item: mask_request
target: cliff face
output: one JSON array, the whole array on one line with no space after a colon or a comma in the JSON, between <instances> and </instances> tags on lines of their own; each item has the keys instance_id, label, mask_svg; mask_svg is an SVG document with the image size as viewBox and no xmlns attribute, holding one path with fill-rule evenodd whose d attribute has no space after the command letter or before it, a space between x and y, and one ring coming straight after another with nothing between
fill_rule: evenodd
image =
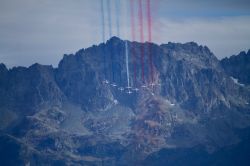
<instances>
[{"instance_id":1,"label":"cliff face","mask_svg":"<svg viewBox=\"0 0 250 166\"><path fill-rule=\"evenodd\" d=\"M118 90L119 86L126 87L125 41L113 37L106 43L78 51L75 55L65 55L57 68L35 64L28 68L19 67L8 70L2 63L0 67L0 114L1 146L6 143L17 148L10 149L10 153L17 155L13 165L20 163L38 165L42 163L53 165L59 164L112 165L133 165L140 164L145 161L152 162L155 155L160 157L159 162L173 151L180 149L192 150L198 146L203 153L214 154L219 150L239 143L243 139L237 132L242 129L249 127L250 123L249 89L236 83L225 71L218 60L207 47L200 46L193 42L184 44L174 43L159 45L148 43L127 42L130 56L130 80L133 86L139 87L139 91L129 94ZM145 83L150 84L149 52L152 56L155 87L140 88L143 83L141 76L141 62L140 51L144 48L145 66ZM118 87L103 83L104 79L117 83ZM136 74L136 82L134 81L133 62L137 63ZM4 149L0 146L0 154L6 153ZM0 158L8 163L8 159Z\"/></svg>"},{"instance_id":2,"label":"cliff face","mask_svg":"<svg viewBox=\"0 0 250 166\"><path fill-rule=\"evenodd\" d=\"M228 58L225 58L220 61L222 67L223 67L227 74L233 77L238 80L238 83L245 84L245 85L249 85L250 83L250 50L246 53L247 52L242 52L237 55L234 55Z\"/></svg>"}]
</instances>

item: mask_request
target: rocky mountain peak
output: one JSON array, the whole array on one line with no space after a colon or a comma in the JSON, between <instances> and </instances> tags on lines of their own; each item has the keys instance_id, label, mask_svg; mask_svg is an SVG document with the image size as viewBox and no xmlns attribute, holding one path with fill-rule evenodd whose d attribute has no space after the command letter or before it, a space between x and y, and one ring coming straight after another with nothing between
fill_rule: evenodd
<instances>
[{"instance_id":1,"label":"rocky mountain peak","mask_svg":"<svg viewBox=\"0 0 250 166\"><path fill-rule=\"evenodd\" d=\"M0 80L2 78L3 80L5 76L6 77L5 73L6 75L8 71L8 70L6 66L2 63L0 63Z\"/></svg>"},{"instance_id":2,"label":"rocky mountain peak","mask_svg":"<svg viewBox=\"0 0 250 166\"><path fill-rule=\"evenodd\" d=\"M250 56L250 48L247 53L248 56Z\"/></svg>"},{"instance_id":3,"label":"rocky mountain peak","mask_svg":"<svg viewBox=\"0 0 250 166\"><path fill-rule=\"evenodd\" d=\"M0 71L7 71L8 70L6 66L4 65L6 64L0 63Z\"/></svg>"},{"instance_id":4,"label":"rocky mountain peak","mask_svg":"<svg viewBox=\"0 0 250 166\"><path fill-rule=\"evenodd\" d=\"M74 54L64 55L57 68L50 66L35 64L29 67L18 67L8 70L4 65L0 65L0 72L6 71L4 75L0 74L0 128L4 136L0 136L0 145L4 145L6 142L19 145L20 149L13 149L21 156L32 165L36 165L36 159L50 165L110 165L138 165L152 155L164 149L178 151L178 148L191 149L199 146L207 155L222 148L236 144L243 139L235 132L242 128L250 127L249 105L250 97L248 88L235 83L225 72L218 60L206 46L201 46L193 42L183 44L177 43L171 43L159 45L147 42L143 43L127 41L128 47L130 76L131 86L135 87L134 78L134 63L136 66L138 91L131 94L118 90L119 87L127 87L127 81L125 55L125 42L117 37L113 37L105 43L82 49ZM149 57L151 50L155 84L150 85ZM144 58L145 82L142 82L142 66L141 61L142 49L144 49ZM110 83L103 83L106 78ZM161 159L167 157L160 154ZM116 87L110 84L115 83Z\"/></svg>"},{"instance_id":5,"label":"rocky mountain peak","mask_svg":"<svg viewBox=\"0 0 250 166\"><path fill-rule=\"evenodd\" d=\"M115 46L116 43L125 42L118 37L114 36L110 38L107 42L107 44L114 44Z\"/></svg>"},{"instance_id":6,"label":"rocky mountain peak","mask_svg":"<svg viewBox=\"0 0 250 166\"><path fill-rule=\"evenodd\" d=\"M208 48L209 47L198 45L197 43L193 42L189 42L184 44L176 43L170 43L161 45L161 48L163 48L163 51L167 53L171 57L178 60L182 61L184 60L191 65L193 65L200 68L218 68L218 64L219 62L217 58L214 55Z\"/></svg>"},{"instance_id":7,"label":"rocky mountain peak","mask_svg":"<svg viewBox=\"0 0 250 166\"><path fill-rule=\"evenodd\" d=\"M239 81L237 82L248 85L250 84L250 51L249 49L247 53L244 51L240 52L238 55L234 55L228 58L227 57L221 60L220 63L221 65L224 69L226 73L234 78L235 78Z\"/></svg>"}]
</instances>

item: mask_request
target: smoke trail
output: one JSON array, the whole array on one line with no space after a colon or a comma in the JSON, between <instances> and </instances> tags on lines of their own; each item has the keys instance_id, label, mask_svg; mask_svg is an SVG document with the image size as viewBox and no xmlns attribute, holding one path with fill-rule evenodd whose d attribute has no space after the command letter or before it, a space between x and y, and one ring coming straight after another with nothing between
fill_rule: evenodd
<instances>
[{"instance_id":1,"label":"smoke trail","mask_svg":"<svg viewBox=\"0 0 250 166\"><path fill-rule=\"evenodd\" d=\"M116 18L115 16L116 20L116 29L117 33L116 31L117 34L116 34L119 39L120 37L120 31L121 15L120 17L121 13L120 11L121 9L121 1L119 0L115 0L115 8ZM120 69L119 74L119 82L121 86L122 84L122 64L120 64L119 69ZM123 60L121 54L120 56L119 48L116 47L116 51L117 55L119 58L119 62L122 62Z\"/></svg>"},{"instance_id":2,"label":"smoke trail","mask_svg":"<svg viewBox=\"0 0 250 166\"><path fill-rule=\"evenodd\" d=\"M129 71L129 66L128 62L129 64L128 57L128 45L127 40L125 43L125 47L126 51L125 49L126 60L126 64L127 78L127 87L131 86L130 85Z\"/></svg>"},{"instance_id":3,"label":"smoke trail","mask_svg":"<svg viewBox=\"0 0 250 166\"><path fill-rule=\"evenodd\" d=\"M108 18L109 32L109 37L112 37L112 24L111 11L110 0L107 0L107 6L108 14Z\"/></svg>"},{"instance_id":4,"label":"smoke trail","mask_svg":"<svg viewBox=\"0 0 250 166\"><path fill-rule=\"evenodd\" d=\"M117 33L117 37L120 37L120 18L119 20L120 16L120 0L116 0L115 2L116 14L116 21Z\"/></svg>"},{"instance_id":5,"label":"smoke trail","mask_svg":"<svg viewBox=\"0 0 250 166\"><path fill-rule=\"evenodd\" d=\"M103 0L101 0L101 15L102 21L101 19L102 23L102 40L104 44L105 41L105 21L104 8L104 4Z\"/></svg>"},{"instance_id":6,"label":"smoke trail","mask_svg":"<svg viewBox=\"0 0 250 166\"><path fill-rule=\"evenodd\" d=\"M109 38L113 37L112 36L112 22L111 11L111 7L110 0L107 0L107 3L108 17L109 33ZM111 74L113 85L115 81L114 63L114 53L112 48L111 50Z\"/></svg>"},{"instance_id":7,"label":"smoke trail","mask_svg":"<svg viewBox=\"0 0 250 166\"><path fill-rule=\"evenodd\" d=\"M139 14L138 12L139 18L139 22L140 34L140 38L141 42L144 42L144 38L143 23L143 13L142 4L142 0L137 1L139 2L139 11L138 9Z\"/></svg>"},{"instance_id":8,"label":"smoke trail","mask_svg":"<svg viewBox=\"0 0 250 166\"><path fill-rule=\"evenodd\" d=\"M143 26L143 17L142 4L142 0L137 1L139 2L139 13L138 11L139 18L139 23L140 35L140 39L141 43L145 42L144 41L144 37ZM145 83L144 74L144 49L143 44L141 44L141 66L142 78L142 82Z\"/></svg>"},{"instance_id":9,"label":"smoke trail","mask_svg":"<svg viewBox=\"0 0 250 166\"><path fill-rule=\"evenodd\" d=\"M148 43L149 41L148 49L149 53L148 51L149 58L150 74L151 83L153 83L154 79L153 63L152 62L152 49L150 45L150 44L152 40L152 24L151 11L151 7L150 0L147 0L147 17L148 33Z\"/></svg>"},{"instance_id":10,"label":"smoke trail","mask_svg":"<svg viewBox=\"0 0 250 166\"><path fill-rule=\"evenodd\" d=\"M102 18L101 20L102 24L101 22L102 26L102 42L105 43L105 39L106 41L105 36L105 21L104 8L104 4L103 0L101 0L101 18ZM104 69L105 81L107 78L106 63L106 61L105 48L103 48L103 57L104 65Z\"/></svg>"},{"instance_id":11,"label":"smoke trail","mask_svg":"<svg viewBox=\"0 0 250 166\"><path fill-rule=\"evenodd\" d=\"M130 13L131 29L132 41L135 41L135 21L134 17L135 19L134 14L134 0L130 0L130 11L131 9ZM133 72L134 76L133 74L134 78L134 86L138 86L136 85L137 83L137 70L136 59L135 52L135 48L133 43L131 43L132 49L133 65L134 70Z\"/></svg>"},{"instance_id":12,"label":"smoke trail","mask_svg":"<svg viewBox=\"0 0 250 166\"><path fill-rule=\"evenodd\" d=\"M128 41L125 41L125 51L126 65L127 82L127 87L130 87L130 79L129 64L129 56L128 45ZM130 14L129 13L129 3L126 3L126 15ZM129 29L126 29L126 36L129 35ZM129 17L127 17L126 22L126 24L129 24Z\"/></svg>"},{"instance_id":13,"label":"smoke trail","mask_svg":"<svg viewBox=\"0 0 250 166\"><path fill-rule=\"evenodd\" d=\"M151 13L151 5L150 0L147 0L147 17L148 31L148 41L151 42L152 40L152 31L151 26L152 28L151 24L152 26Z\"/></svg>"}]
</instances>

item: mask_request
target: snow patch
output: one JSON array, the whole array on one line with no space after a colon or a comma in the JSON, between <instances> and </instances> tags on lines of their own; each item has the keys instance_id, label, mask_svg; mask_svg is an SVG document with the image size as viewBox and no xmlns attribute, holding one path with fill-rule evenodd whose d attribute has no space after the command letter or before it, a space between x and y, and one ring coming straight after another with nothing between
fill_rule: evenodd
<instances>
[{"instance_id":1,"label":"snow patch","mask_svg":"<svg viewBox=\"0 0 250 166\"><path fill-rule=\"evenodd\" d=\"M115 100L113 101L115 105L118 104L118 100Z\"/></svg>"},{"instance_id":2,"label":"snow patch","mask_svg":"<svg viewBox=\"0 0 250 166\"><path fill-rule=\"evenodd\" d=\"M173 107L174 105L175 107L175 104L166 99L166 101L165 99L166 103Z\"/></svg>"},{"instance_id":3,"label":"snow patch","mask_svg":"<svg viewBox=\"0 0 250 166\"><path fill-rule=\"evenodd\" d=\"M171 106L175 106L175 104L170 102L170 101L166 99L165 102L166 100L166 104L167 103Z\"/></svg>"},{"instance_id":4,"label":"snow patch","mask_svg":"<svg viewBox=\"0 0 250 166\"><path fill-rule=\"evenodd\" d=\"M236 84L242 86L246 86L243 84L239 83L238 79L234 78L235 77L230 77L234 82Z\"/></svg>"}]
</instances>

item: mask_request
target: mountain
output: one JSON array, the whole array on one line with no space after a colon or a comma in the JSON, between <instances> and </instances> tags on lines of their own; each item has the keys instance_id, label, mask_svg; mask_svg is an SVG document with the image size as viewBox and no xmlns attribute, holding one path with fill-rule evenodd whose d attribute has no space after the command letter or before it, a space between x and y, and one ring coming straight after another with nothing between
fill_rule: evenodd
<instances>
[{"instance_id":1,"label":"mountain","mask_svg":"<svg viewBox=\"0 0 250 166\"><path fill-rule=\"evenodd\" d=\"M5 165L166 165L201 165L226 165L240 161L248 163L249 159L247 155L242 155L241 149L247 154L249 153L250 101L250 92L248 88L235 82L225 70L220 62L206 46L200 46L193 42L183 44L177 43L171 43L159 45L152 43L142 43L126 41L113 37L105 43L82 49L74 54L64 55L57 68L50 66L35 64L29 67L16 67L8 70L4 64L0 64L0 161ZM133 87L137 86L140 90L131 94L119 91L117 87L104 83L105 79L124 87L127 85L125 56L127 43L129 57L130 79ZM141 87L142 85L150 83L150 53L152 57L152 63L155 86ZM141 50L144 50L145 80L143 83L141 63ZM228 159L227 156L235 156L235 158ZM135 80L134 70L137 76Z\"/></svg>"},{"instance_id":2,"label":"mountain","mask_svg":"<svg viewBox=\"0 0 250 166\"><path fill-rule=\"evenodd\" d=\"M228 58L227 57L223 59L220 61L221 65L224 69L228 75L232 76L233 78L238 79L234 81L236 81L240 84L250 85L250 49L247 53L243 51L244 52L240 52L238 55L234 55Z\"/></svg>"}]
</instances>

